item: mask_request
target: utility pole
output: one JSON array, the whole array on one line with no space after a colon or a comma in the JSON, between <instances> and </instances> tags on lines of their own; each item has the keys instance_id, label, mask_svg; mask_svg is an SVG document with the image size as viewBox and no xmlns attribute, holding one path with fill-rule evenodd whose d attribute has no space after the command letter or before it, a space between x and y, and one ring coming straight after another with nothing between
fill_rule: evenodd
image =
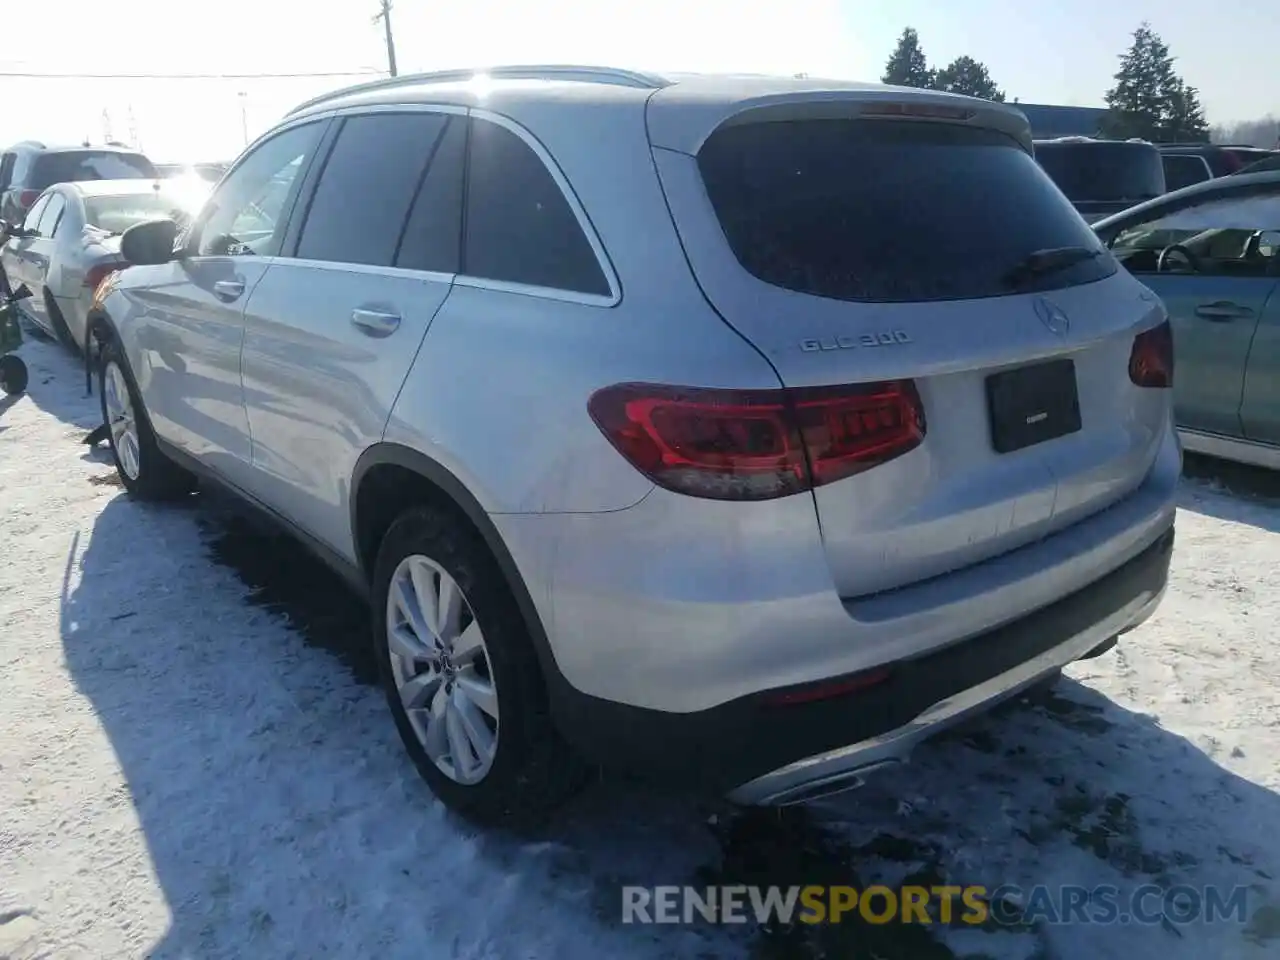
<instances>
[{"instance_id":1,"label":"utility pole","mask_svg":"<svg viewBox=\"0 0 1280 960\"><path fill-rule=\"evenodd\" d=\"M397 69L391 17L392 0L380 0L380 11L373 19L374 24L381 20L384 26L387 52L389 73L391 77L397 77Z\"/></svg>"},{"instance_id":2,"label":"utility pole","mask_svg":"<svg viewBox=\"0 0 1280 960\"><path fill-rule=\"evenodd\" d=\"M242 128L242 136L244 144L247 148L249 142L247 130L247 118L246 105L247 93L241 90L237 95L239 100L241 124Z\"/></svg>"}]
</instances>

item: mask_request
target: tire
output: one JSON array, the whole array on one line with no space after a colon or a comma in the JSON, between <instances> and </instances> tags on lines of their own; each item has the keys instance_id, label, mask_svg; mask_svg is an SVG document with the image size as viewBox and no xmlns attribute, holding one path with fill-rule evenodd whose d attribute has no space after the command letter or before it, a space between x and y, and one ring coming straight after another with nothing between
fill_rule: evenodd
<instances>
[{"instance_id":1,"label":"tire","mask_svg":"<svg viewBox=\"0 0 1280 960\"><path fill-rule=\"evenodd\" d=\"M541 822L585 783L586 769L554 728L534 647L509 585L480 536L458 514L431 507L418 507L399 515L381 542L375 567L372 593L375 654L391 712L410 757L437 797L451 810L481 825L531 826ZM448 636L469 625L461 640L430 669L431 656L410 658L393 651L389 626L412 638L415 634L392 594L394 588L415 586L411 573L417 573L417 584L450 579L462 595L454 630L427 630L426 650L432 650L437 632ZM451 709L464 742L462 768L471 767L470 776L461 776L447 732L451 722L442 715ZM481 742L487 738L465 736L480 721L493 737L493 751L486 767ZM422 708L410 710L402 693L409 678L420 684ZM479 630L481 652L468 659L459 650L473 645ZM496 716L477 705L496 702ZM486 697L472 697L467 690L485 689ZM436 760L426 745L433 742L433 730ZM393 650L405 650L403 639Z\"/></svg>"},{"instance_id":2,"label":"tire","mask_svg":"<svg viewBox=\"0 0 1280 960\"><path fill-rule=\"evenodd\" d=\"M53 295L46 288L43 293L46 304L46 308L51 326L59 342L64 346L78 355L80 350Z\"/></svg>"},{"instance_id":3,"label":"tire","mask_svg":"<svg viewBox=\"0 0 1280 960\"><path fill-rule=\"evenodd\" d=\"M141 500L156 501L174 500L190 493L195 485L193 476L165 456L160 450L127 364L118 343L113 338L104 345L99 364L99 393L103 422L111 426L108 441L121 482L130 496Z\"/></svg>"},{"instance_id":4,"label":"tire","mask_svg":"<svg viewBox=\"0 0 1280 960\"><path fill-rule=\"evenodd\" d=\"M0 356L0 389L7 395L21 394L26 390L29 379L28 369L24 361L18 356L11 354Z\"/></svg>"}]
</instances>

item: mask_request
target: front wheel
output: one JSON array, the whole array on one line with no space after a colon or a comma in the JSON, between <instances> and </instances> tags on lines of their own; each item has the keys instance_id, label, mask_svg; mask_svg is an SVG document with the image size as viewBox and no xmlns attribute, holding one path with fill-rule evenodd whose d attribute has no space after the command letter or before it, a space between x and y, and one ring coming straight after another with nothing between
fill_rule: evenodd
<instances>
[{"instance_id":1,"label":"front wheel","mask_svg":"<svg viewBox=\"0 0 1280 960\"><path fill-rule=\"evenodd\" d=\"M134 387L118 344L110 340L103 349L99 377L99 392L104 422L109 429L109 444L122 484L130 495L145 500L170 500L190 493L194 486L193 476L167 458L159 447L143 406Z\"/></svg>"},{"instance_id":2,"label":"front wheel","mask_svg":"<svg viewBox=\"0 0 1280 960\"><path fill-rule=\"evenodd\" d=\"M482 823L535 823L582 785L584 768L552 725L540 669L528 630L502 573L480 536L452 512L424 507L406 511L390 526L379 551L373 584L375 649L389 705L407 751L437 797L454 811Z\"/></svg>"},{"instance_id":3,"label":"front wheel","mask_svg":"<svg viewBox=\"0 0 1280 960\"><path fill-rule=\"evenodd\" d=\"M23 360L15 355L9 354L0 357L0 389L7 395L21 394L25 391L29 380L28 368Z\"/></svg>"}]
</instances>

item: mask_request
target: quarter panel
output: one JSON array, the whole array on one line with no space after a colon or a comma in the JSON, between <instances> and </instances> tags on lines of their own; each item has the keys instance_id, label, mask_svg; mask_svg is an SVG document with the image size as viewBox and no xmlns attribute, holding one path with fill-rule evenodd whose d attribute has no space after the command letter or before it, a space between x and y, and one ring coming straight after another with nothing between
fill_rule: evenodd
<instances>
[{"instance_id":1,"label":"quarter panel","mask_svg":"<svg viewBox=\"0 0 1280 960\"><path fill-rule=\"evenodd\" d=\"M659 303L665 285L656 281L649 297L639 295L618 307L608 308L472 286L455 286L430 331L389 422L385 439L418 449L456 474L490 513L596 512L623 509L641 500L653 484L622 458L591 420L586 404L594 391L619 382L636 381L719 387L778 387L776 377L756 352L734 335L700 300L677 296L679 281L666 288L671 301Z\"/></svg>"}]
</instances>

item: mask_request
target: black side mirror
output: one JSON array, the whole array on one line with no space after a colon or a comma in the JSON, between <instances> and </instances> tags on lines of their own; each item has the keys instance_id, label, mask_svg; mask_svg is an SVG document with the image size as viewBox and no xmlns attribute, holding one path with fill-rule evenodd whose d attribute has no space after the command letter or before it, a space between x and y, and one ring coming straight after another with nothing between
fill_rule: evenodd
<instances>
[{"instance_id":1,"label":"black side mirror","mask_svg":"<svg viewBox=\"0 0 1280 960\"><path fill-rule=\"evenodd\" d=\"M174 248L179 229L178 225L171 219L157 219L136 224L125 230L121 238L120 254L129 265L152 265L166 263L174 259Z\"/></svg>"},{"instance_id":2,"label":"black side mirror","mask_svg":"<svg viewBox=\"0 0 1280 960\"><path fill-rule=\"evenodd\" d=\"M10 295L8 299L12 303L31 298L33 296L32 292L25 283L21 283Z\"/></svg>"},{"instance_id":3,"label":"black side mirror","mask_svg":"<svg viewBox=\"0 0 1280 960\"><path fill-rule=\"evenodd\" d=\"M0 238L7 240L13 238L21 239L35 235L33 231L29 231L19 224L11 224L6 221L0 220Z\"/></svg>"}]
</instances>

